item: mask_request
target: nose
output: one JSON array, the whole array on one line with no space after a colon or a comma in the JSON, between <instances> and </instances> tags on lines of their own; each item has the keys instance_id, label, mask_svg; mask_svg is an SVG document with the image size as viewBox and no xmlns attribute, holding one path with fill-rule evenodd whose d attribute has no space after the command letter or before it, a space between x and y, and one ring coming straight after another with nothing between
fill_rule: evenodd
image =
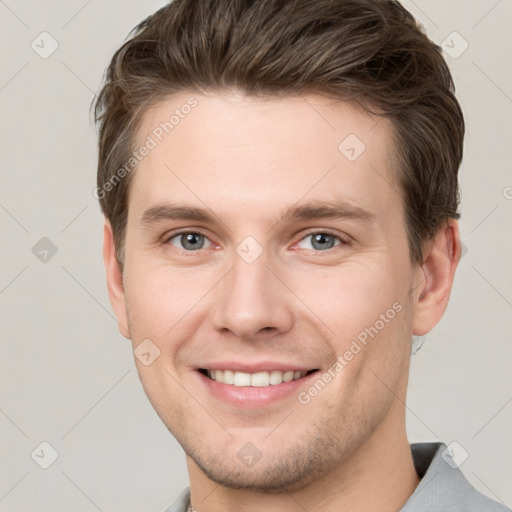
<instances>
[{"instance_id":1,"label":"nose","mask_svg":"<svg viewBox=\"0 0 512 512\"><path fill-rule=\"evenodd\" d=\"M256 261L249 263L235 253L233 260L233 266L230 271L218 285L214 304L213 319L216 329L225 334L229 331L238 338L253 342L259 338L270 338L278 334L286 332L291 329L293 321L292 299L293 295L280 278L279 274L268 266L268 262L264 252Z\"/></svg>"}]
</instances>

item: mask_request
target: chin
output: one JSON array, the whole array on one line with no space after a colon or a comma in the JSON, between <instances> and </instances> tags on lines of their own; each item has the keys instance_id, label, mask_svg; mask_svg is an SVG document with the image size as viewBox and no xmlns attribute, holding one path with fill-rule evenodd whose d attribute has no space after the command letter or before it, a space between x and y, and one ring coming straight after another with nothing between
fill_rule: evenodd
<instances>
[{"instance_id":1,"label":"chin","mask_svg":"<svg viewBox=\"0 0 512 512\"><path fill-rule=\"evenodd\" d=\"M250 490L255 492L274 493L291 492L300 489L327 474L331 473L344 457L343 449L339 446L334 446L323 437L312 438L306 445L298 444L294 447L282 450L279 454L274 451L268 455L262 453L261 458L251 467L247 467L233 451L227 447L224 454L211 454L194 450L186 450L187 454L208 479L227 488Z\"/></svg>"},{"instance_id":2,"label":"chin","mask_svg":"<svg viewBox=\"0 0 512 512\"><path fill-rule=\"evenodd\" d=\"M242 490L251 490L255 492L274 493L281 493L285 491L294 491L301 488L311 481L315 480L317 476L312 474L311 467L307 468L294 465L292 461L285 463L268 465L268 463L264 465L262 461L258 462L259 468L240 468L240 464L227 465L226 461L222 464L217 463L213 464L203 464L201 460L195 460L193 459L202 472L213 482L228 488Z\"/></svg>"}]
</instances>

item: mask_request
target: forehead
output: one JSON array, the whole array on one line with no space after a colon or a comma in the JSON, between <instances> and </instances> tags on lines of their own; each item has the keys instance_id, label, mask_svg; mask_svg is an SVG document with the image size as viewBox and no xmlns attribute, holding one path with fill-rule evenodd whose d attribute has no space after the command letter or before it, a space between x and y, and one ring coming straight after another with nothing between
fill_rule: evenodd
<instances>
[{"instance_id":1,"label":"forehead","mask_svg":"<svg viewBox=\"0 0 512 512\"><path fill-rule=\"evenodd\" d=\"M231 206L241 213L257 206L279 210L302 199L335 201L341 199L366 208L371 205L378 211L400 202L395 176L390 168L389 159L393 151L392 126L389 120L372 115L353 105L319 95L289 96L281 98L253 98L236 92L203 94L184 91L147 111L140 122L135 150L145 145L152 147L137 165L130 192L130 207L138 210L167 201L183 200L204 206L212 201L220 211Z\"/></svg>"}]
</instances>

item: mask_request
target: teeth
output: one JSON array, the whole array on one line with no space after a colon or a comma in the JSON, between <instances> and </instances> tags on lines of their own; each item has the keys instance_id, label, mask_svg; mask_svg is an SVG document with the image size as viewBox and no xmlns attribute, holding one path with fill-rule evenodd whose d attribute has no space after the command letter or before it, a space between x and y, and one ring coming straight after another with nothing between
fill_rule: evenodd
<instances>
[{"instance_id":1,"label":"teeth","mask_svg":"<svg viewBox=\"0 0 512 512\"><path fill-rule=\"evenodd\" d=\"M221 381L222 382L226 384L230 384L233 385L234 383L234 372L229 370L225 370L224 372L220 372L220 374L223 373L223 375L220 375Z\"/></svg>"},{"instance_id":2,"label":"teeth","mask_svg":"<svg viewBox=\"0 0 512 512\"><path fill-rule=\"evenodd\" d=\"M251 375L250 380L250 385L254 387L264 387L269 386L269 372L264 372L256 373ZM249 374L244 374L247 375Z\"/></svg>"},{"instance_id":3,"label":"teeth","mask_svg":"<svg viewBox=\"0 0 512 512\"><path fill-rule=\"evenodd\" d=\"M289 382L293 380L294 378L294 372L292 371L287 371L283 373L283 381L285 382Z\"/></svg>"},{"instance_id":4,"label":"teeth","mask_svg":"<svg viewBox=\"0 0 512 512\"><path fill-rule=\"evenodd\" d=\"M207 370L207 374L211 379L221 383L242 387L267 387L270 385L277 385L299 379L305 376L308 372L304 371L281 371L277 370L260 372L252 374L243 372L236 372L229 370Z\"/></svg>"},{"instance_id":5,"label":"teeth","mask_svg":"<svg viewBox=\"0 0 512 512\"><path fill-rule=\"evenodd\" d=\"M251 384L251 375L247 373L238 372L234 372L234 380L233 384L236 386L250 386ZM217 376L217 372L219 372L222 376L222 371L215 371ZM223 382L223 380L219 380L219 382Z\"/></svg>"},{"instance_id":6,"label":"teeth","mask_svg":"<svg viewBox=\"0 0 512 512\"><path fill-rule=\"evenodd\" d=\"M270 372L269 377L269 381L268 379L269 384L273 385L277 385L282 383L284 379L283 378L283 372L274 370L276 371L274 371Z\"/></svg>"}]
</instances>

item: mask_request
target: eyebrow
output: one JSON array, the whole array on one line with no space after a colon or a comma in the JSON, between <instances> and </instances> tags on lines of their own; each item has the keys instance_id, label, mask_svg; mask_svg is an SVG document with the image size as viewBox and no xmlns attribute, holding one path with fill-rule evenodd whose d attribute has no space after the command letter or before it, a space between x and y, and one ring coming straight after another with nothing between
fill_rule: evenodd
<instances>
[{"instance_id":1,"label":"eyebrow","mask_svg":"<svg viewBox=\"0 0 512 512\"><path fill-rule=\"evenodd\" d=\"M296 220L336 219L345 220L355 220L369 222L376 220L376 214L369 211L359 206L350 204L345 202L339 202L335 203L315 201L300 206L294 205L284 210L278 218L281 223L281 221Z\"/></svg>"},{"instance_id":2,"label":"eyebrow","mask_svg":"<svg viewBox=\"0 0 512 512\"><path fill-rule=\"evenodd\" d=\"M332 202L314 201L303 205L292 205L277 215L275 222L278 223L285 221L297 221L327 219L354 220L370 223L376 219L376 214L369 211L359 206L344 202L330 203ZM182 204L162 203L148 208L143 214L140 220L142 227L148 227L156 223L167 220L187 220L208 223L212 224L216 222L216 215L207 209L201 208L186 204Z\"/></svg>"},{"instance_id":3,"label":"eyebrow","mask_svg":"<svg viewBox=\"0 0 512 512\"><path fill-rule=\"evenodd\" d=\"M214 222L213 216L207 210L187 205L159 204L147 209L142 216L140 220L141 224L143 227L166 220L191 220L201 222L210 223Z\"/></svg>"}]
</instances>

